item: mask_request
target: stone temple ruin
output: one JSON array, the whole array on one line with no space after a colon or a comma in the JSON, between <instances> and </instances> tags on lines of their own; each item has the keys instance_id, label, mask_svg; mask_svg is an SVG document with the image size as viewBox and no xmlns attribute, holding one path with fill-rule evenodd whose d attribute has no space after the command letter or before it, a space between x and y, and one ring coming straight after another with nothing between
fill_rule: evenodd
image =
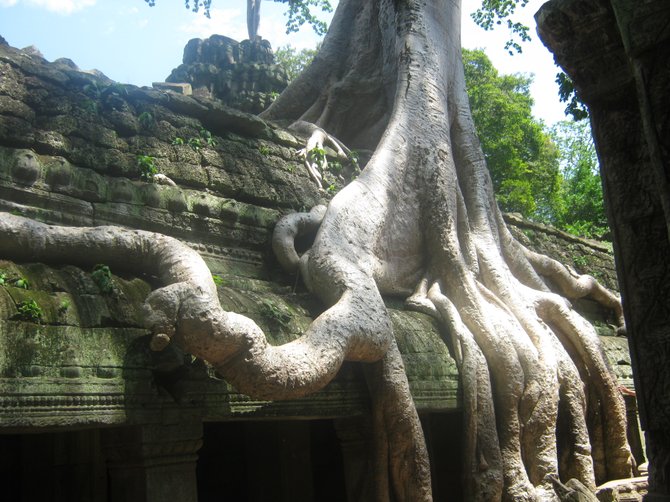
<instances>
[{"instance_id":1,"label":"stone temple ruin","mask_svg":"<svg viewBox=\"0 0 670 502\"><path fill-rule=\"evenodd\" d=\"M269 42L258 37L254 40L245 40L239 43L232 39L219 35L213 35L206 40L196 39L189 41L184 50L183 64L173 70L165 81L172 83L187 83L191 85L194 97L216 99L231 107L250 113L256 114L268 107L276 95L282 92L289 82L285 70L275 63L273 54Z\"/></svg>"},{"instance_id":2,"label":"stone temple ruin","mask_svg":"<svg viewBox=\"0 0 670 502\"><path fill-rule=\"evenodd\" d=\"M91 501L217 501L223 492L232 501L354 501L363 471L361 464L368 448L367 393L359 365L347 364L323 391L301 400L278 402L256 401L235 391L206 364L172 347L166 352L151 352L139 309L155 278L125 275L120 271L8 261L0 259L0 470L5 500ZM326 201L330 194L318 191L295 152L304 140L255 116L286 83L285 73L273 63L271 49L264 41L238 43L221 35L205 40L191 40L184 51L184 63L172 72L167 82L191 84L192 95L118 84L63 62L48 63L38 55L0 45L0 210L55 224L86 226L113 224L168 234L189 244L204 257L214 276L222 306L253 318L277 344L296 338L322 308L292 277L282 272L269 247L273 225L282 214ZM460 501L460 398L458 372L435 322L426 315L403 310L402 303L390 298L387 303L431 454L435 501ZM617 288L611 248L507 215L514 234L528 245L599 279L610 288ZM622 386L634 388L626 339L614 335L597 304L584 300L579 309L597 326L611 364ZM628 397L631 443L638 463L644 462L633 396ZM141 181L137 167L149 163L177 185L165 186Z\"/></svg>"}]
</instances>

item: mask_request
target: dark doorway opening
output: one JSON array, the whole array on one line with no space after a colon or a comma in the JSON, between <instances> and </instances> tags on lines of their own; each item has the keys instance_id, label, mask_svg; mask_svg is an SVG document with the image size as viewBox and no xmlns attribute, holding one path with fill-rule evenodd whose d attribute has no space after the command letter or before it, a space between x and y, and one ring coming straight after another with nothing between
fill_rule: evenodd
<instances>
[{"instance_id":1,"label":"dark doorway opening","mask_svg":"<svg viewBox=\"0 0 670 502\"><path fill-rule=\"evenodd\" d=\"M203 446L200 450L197 471L199 502L217 502L224 498L241 502L300 502L304 501L341 502L346 500L345 484L341 451L332 420L295 420L291 421L270 421L209 423L204 425Z\"/></svg>"}]
</instances>

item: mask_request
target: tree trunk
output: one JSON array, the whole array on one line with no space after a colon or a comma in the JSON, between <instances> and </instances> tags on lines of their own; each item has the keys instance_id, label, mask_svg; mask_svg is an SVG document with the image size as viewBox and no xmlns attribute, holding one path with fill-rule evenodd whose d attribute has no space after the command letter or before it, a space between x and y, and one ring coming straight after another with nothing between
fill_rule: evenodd
<instances>
[{"instance_id":1,"label":"tree trunk","mask_svg":"<svg viewBox=\"0 0 670 502\"><path fill-rule=\"evenodd\" d=\"M470 115L460 55L460 2L452 0L342 0L316 61L278 99L264 115L269 119L310 120L351 145L375 150L363 173L337 195L325 211L289 216L277 226L274 246L286 266L300 269L308 286L328 307L300 339L280 347L269 346L257 325L242 316L220 310L212 281L197 254L151 234L117 229L58 229L6 215L0 221L0 253L38 258L64 256L73 247L83 251L77 257L104 261L128 254L162 273L166 286L153 292L147 301L147 317L156 349L173 338L188 351L211 362L238 389L253 396L282 400L321 389L336 373L344 359L372 363L366 373L373 403L374 438L371 465L376 500L431 501L430 471L423 436L382 295L403 295L409 306L431 313L448 326L463 382L467 500L557 500L551 478L576 478L590 489L603 480L631 475L631 459L626 442L624 405L592 327L572 310L567 298L592 295L620 313L619 300L588 277L574 277L562 265L524 249L509 233L495 202L490 179ZM313 247L299 258L292 244L297 234L319 227ZM593 463L592 446L605 453L605 461ZM588 424L588 417L598 417L600 424Z\"/></svg>"},{"instance_id":2,"label":"tree trunk","mask_svg":"<svg viewBox=\"0 0 670 502\"><path fill-rule=\"evenodd\" d=\"M603 358L594 329L574 312L566 298L590 294L613 310L617 322L622 322L619 300L589 277L574 278L562 265L525 249L509 235L493 197L492 186L470 115L460 55L460 3L443 1L388 1L371 2L342 1L318 57L300 78L264 113L267 118L311 121L352 145L373 148L375 153L360 177L342 191L329 206L315 243L301 264L312 290L330 303L337 301L328 287L334 279L348 292L376 286L382 294L412 294L407 303L431 312L450 326L464 381L470 497L480 499L534 500L555 498L550 476L575 477L592 489L598 481L631 475L631 460L625 437L625 408L615 382ZM607 461L594 466L590 447L597 427L586 423L587 394L592 408L607 407L607 413L593 413L604 420L599 449L604 449ZM560 447L565 459L559 470L556 425L559 414L570 425ZM551 292L549 284L559 285L561 296ZM582 380L589 385L585 395Z\"/></svg>"}]
</instances>

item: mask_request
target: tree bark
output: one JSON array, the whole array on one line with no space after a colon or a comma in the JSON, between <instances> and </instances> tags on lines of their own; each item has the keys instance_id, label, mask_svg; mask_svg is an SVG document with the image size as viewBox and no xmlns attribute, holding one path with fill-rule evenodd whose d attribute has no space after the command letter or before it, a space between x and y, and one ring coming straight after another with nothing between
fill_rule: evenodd
<instances>
[{"instance_id":1,"label":"tree bark","mask_svg":"<svg viewBox=\"0 0 670 502\"><path fill-rule=\"evenodd\" d=\"M375 149L366 170L331 202L313 247L301 260L312 290L327 299L329 281L340 277L347 289L361 289L373 281L382 294L413 294L408 302L434 314L452 328L464 383L468 432L469 497L475 499L537 500L557 498L550 479L556 475L575 477L589 488L606 479L631 475L632 463L625 438L625 407L603 357L593 328L573 311L567 299L590 295L613 310L617 322L623 322L619 300L588 276L577 277L557 262L524 249L509 235L493 197L492 186L470 115L460 56L460 6L458 2L386 1L371 2L342 1L319 55L303 75L264 113L267 118L311 121L349 143ZM559 413L570 425L560 449L568 459L559 470L556 428ZM587 424L587 395L590 407L604 410L588 416L603 417L603 440L596 440L598 426ZM591 440L604 450L606 461L593 463ZM483 413L494 415L497 425L477 423ZM375 120L367 121L359 116L362 105ZM373 89L374 100L364 93ZM335 257L348 256L346 263Z\"/></svg>"}]
</instances>

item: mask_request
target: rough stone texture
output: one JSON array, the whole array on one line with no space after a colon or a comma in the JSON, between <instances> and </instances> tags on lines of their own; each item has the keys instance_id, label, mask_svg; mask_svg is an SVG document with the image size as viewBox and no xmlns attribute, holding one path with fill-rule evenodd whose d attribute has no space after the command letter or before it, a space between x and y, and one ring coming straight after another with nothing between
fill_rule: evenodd
<instances>
[{"instance_id":1,"label":"rough stone texture","mask_svg":"<svg viewBox=\"0 0 670 502\"><path fill-rule=\"evenodd\" d=\"M579 274L589 273L605 286L614 291L618 290L616 271L612 257L612 244L605 241L597 241L578 237L546 225L525 220L515 213L507 213L505 218L515 238L525 245L539 253L546 254L571 267Z\"/></svg>"},{"instance_id":2,"label":"rough stone texture","mask_svg":"<svg viewBox=\"0 0 670 502\"><path fill-rule=\"evenodd\" d=\"M649 458L650 494L646 500L670 500L670 377L669 270L667 264L670 251L670 200L667 175L670 164L669 144L670 104L667 97L670 83L670 6L667 1L599 0L580 1L555 0L545 5L537 15L540 35L560 64L574 81L579 94L589 106L596 145L600 160L610 223L613 231L618 274L636 378L642 426L646 431Z\"/></svg>"},{"instance_id":3,"label":"rough stone texture","mask_svg":"<svg viewBox=\"0 0 670 502\"><path fill-rule=\"evenodd\" d=\"M644 500L644 496L647 495L648 482L646 476L643 477L633 478L626 480L619 480L606 483L600 486L598 490L597 497L599 502L640 502Z\"/></svg>"},{"instance_id":4,"label":"rough stone texture","mask_svg":"<svg viewBox=\"0 0 670 502\"><path fill-rule=\"evenodd\" d=\"M181 83L159 82L155 82L151 84L154 89L166 91L172 91L181 94L189 96L193 94L192 86L187 83Z\"/></svg>"},{"instance_id":5,"label":"rough stone texture","mask_svg":"<svg viewBox=\"0 0 670 502\"><path fill-rule=\"evenodd\" d=\"M193 39L188 42L184 50L183 63L168 76L167 82L191 84L195 96L219 99L228 105L252 113L259 113L269 106L275 96L287 86L288 78L283 68L276 64L269 42L258 37L253 41L247 40L239 42L221 35L213 35L206 40Z\"/></svg>"},{"instance_id":6,"label":"rough stone texture","mask_svg":"<svg viewBox=\"0 0 670 502\"><path fill-rule=\"evenodd\" d=\"M210 368L173 348L166 352L157 353L150 351L148 332L141 327L141 304L150 289L148 282L135 278L129 280L113 275L113 292L102 293L89 272L75 267L52 268L41 264L21 265L1 260L0 269L8 282L0 288L0 354L0 400L2 404L1 423L5 430L61 425L76 426L99 424L154 423L162 414L190 409L191 414L207 420L227 420L237 417L342 417L360 415L365 409L366 392L359 369L349 364L325 391L299 401L270 402L254 400L235 391ZM426 411L454 410L458 407L458 385L456 368L432 320L425 315L394 310L392 316L419 406ZM223 308L245 314L255 320L276 344L293 340L302 332L320 308L304 293L293 293L290 286L222 274L219 296ZM41 309L39 323L20 315L17 308L23 301L33 299ZM17 278L27 278L31 288L26 290L12 285ZM169 376L176 374L180 378L168 384ZM158 379L162 391L153 384L154 377Z\"/></svg>"}]
</instances>

